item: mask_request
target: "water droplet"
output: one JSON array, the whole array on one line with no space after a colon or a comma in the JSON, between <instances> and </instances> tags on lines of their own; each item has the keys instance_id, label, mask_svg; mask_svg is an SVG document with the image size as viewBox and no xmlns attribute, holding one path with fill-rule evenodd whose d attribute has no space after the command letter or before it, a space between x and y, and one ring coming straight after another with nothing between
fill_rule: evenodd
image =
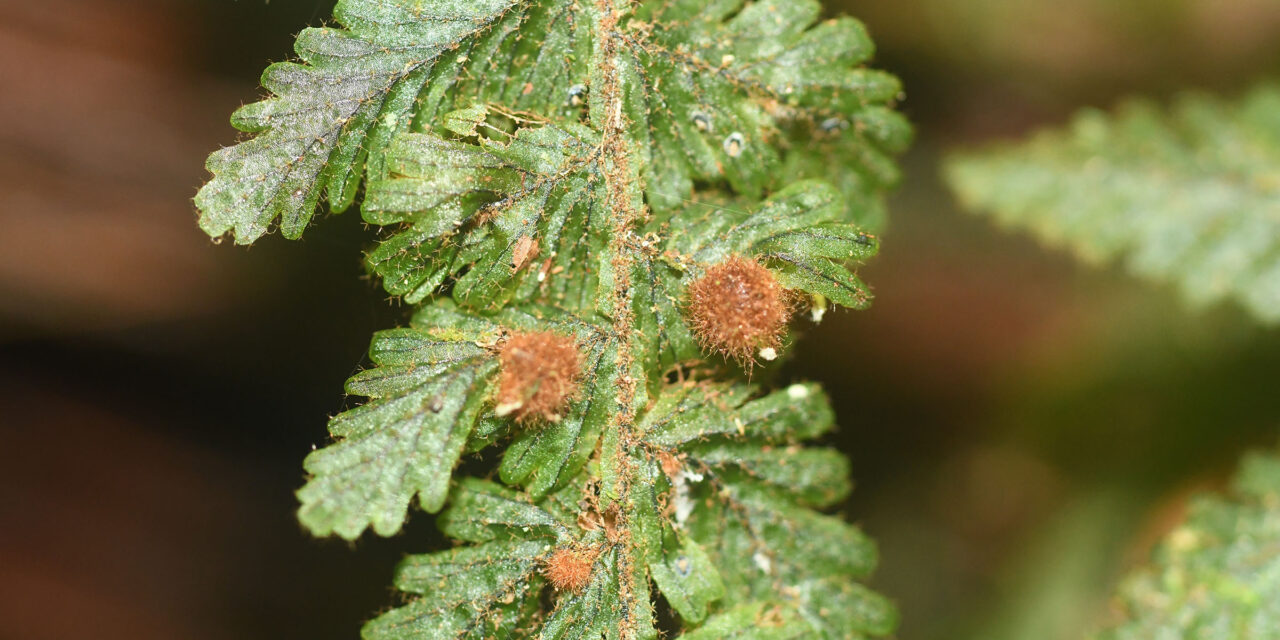
<instances>
[{"instance_id":1,"label":"water droplet","mask_svg":"<svg viewBox=\"0 0 1280 640\"><path fill-rule=\"evenodd\" d=\"M687 577L691 574L692 564L689 558L685 555L681 555L676 558L675 566L678 574L682 577Z\"/></svg>"},{"instance_id":2,"label":"water droplet","mask_svg":"<svg viewBox=\"0 0 1280 640\"><path fill-rule=\"evenodd\" d=\"M692 114L691 118L695 126L700 132L707 133L711 132L712 128L712 124L711 117L707 114L698 110Z\"/></svg>"},{"instance_id":3,"label":"water droplet","mask_svg":"<svg viewBox=\"0 0 1280 640\"><path fill-rule=\"evenodd\" d=\"M745 146L745 140L742 134L738 132L734 132L724 139L723 147L724 151L732 158L736 158L740 156Z\"/></svg>"},{"instance_id":4,"label":"water droplet","mask_svg":"<svg viewBox=\"0 0 1280 640\"><path fill-rule=\"evenodd\" d=\"M752 557L753 562L763 573L770 573L772 568L772 562L770 557L761 551L757 551Z\"/></svg>"},{"instance_id":5,"label":"water droplet","mask_svg":"<svg viewBox=\"0 0 1280 640\"><path fill-rule=\"evenodd\" d=\"M832 117L824 120L820 125L821 130L825 132L832 132L837 130L848 128L848 122L840 118Z\"/></svg>"}]
</instances>

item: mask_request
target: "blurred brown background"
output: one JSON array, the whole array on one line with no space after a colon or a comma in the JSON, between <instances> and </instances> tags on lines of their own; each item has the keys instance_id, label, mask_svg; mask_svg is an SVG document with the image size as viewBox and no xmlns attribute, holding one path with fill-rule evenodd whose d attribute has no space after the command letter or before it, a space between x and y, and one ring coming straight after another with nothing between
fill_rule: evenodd
<instances>
[{"instance_id":1,"label":"blurred brown background","mask_svg":"<svg viewBox=\"0 0 1280 640\"><path fill-rule=\"evenodd\" d=\"M226 119L235 107L260 95L255 79L269 61L288 58L293 33L330 15L330 0L49 0L6 4L0 32L0 520L0 638L351 638L368 615L395 601L388 584L396 558L440 544L429 517L419 514L400 537L347 543L311 540L292 519L301 458L325 437L324 418L344 408L341 380L361 366L370 332L402 322L407 313L364 277L358 254L373 238L355 214L321 216L302 242L269 237L251 249L212 244L197 228L190 198L204 179L204 155L237 139ZM1190 311L1167 290L1135 283L1116 270L1094 271L957 211L935 177L940 151L1059 122L1080 105L1107 105L1130 92L1164 96L1184 86L1236 93L1258 78L1280 76L1280 3L1270 0L850 0L830 6L865 19L880 44L879 65L903 76L910 95L904 107L920 131L879 257L864 273L879 297L868 313L837 313L801 339L783 375L821 380L835 397L843 429L833 440L853 457L859 487L845 512L882 542L882 565L875 586L900 601L903 640L1071 638L1108 615L1107 594L1117 573L1139 561L1190 491L1215 487L1247 446L1274 443L1280 418L1280 332L1255 327L1234 307Z\"/></svg>"}]
</instances>

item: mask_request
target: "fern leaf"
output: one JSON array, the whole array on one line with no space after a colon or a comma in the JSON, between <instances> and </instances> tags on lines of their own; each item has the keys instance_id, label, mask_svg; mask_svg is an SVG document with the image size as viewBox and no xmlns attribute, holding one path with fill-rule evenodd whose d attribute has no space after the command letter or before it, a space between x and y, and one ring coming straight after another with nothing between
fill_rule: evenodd
<instances>
[{"instance_id":1,"label":"fern leaf","mask_svg":"<svg viewBox=\"0 0 1280 640\"><path fill-rule=\"evenodd\" d=\"M485 401L486 378L493 373L497 365L479 349L432 348L431 336L388 332L377 336L373 350L389 352L397 348L391 345L407 338L421 358L413 363L372 370L349 381L348 391L376 398L372 402L332 418L328 427L337 442L310 454L303 466L312 477L298 493L300 521L318 536L334 533L353 540L369 525L380 535L390 535L399 530L413 496L419 495L426 510L439 510L447 493L450 474L460 456L471 426ZM466 354L457 359L455 351Z\"/></svg>"},{"instance_id":2,"label":"fern leaf","mask_svg":"<svg viewBox=\"0 0 1280 640\"><path fill-rule=\"evenodd\" d=\"M348 392L371 398L371 402L334 417L329 426L336 442L309 455L304 465L312 477L298 494L302 503L298 517L316 535L335 533L352 540L370 526L380 535L391 535L401 528L411 499L417 495L426 511L439 511L447 496L450 477L479 419L493 420L492 390L499 363L493 347L510 331L554 329L575 337L585 355L581 397L572 403L561 421L522 431L505 454L501 472L505 481L528 484L532 495L542 496L581 470L609 415L604 409L617 377L612 342L599 329L573 317L547 309L509 309L495 318L472 317L443 300L418 312L410 327L377 333L369 352L377 367L356 375L348 383Z\"/></svg>"},{"instance_id":3,"label":"fern leaf","mask_svg":"<svg viewBox=\"0 0 1280 640\"><path fill-rule=\"evenodd\" d=\"M527 627L537 608L537 601L528 595L541 587L541 580L537 577L538 559L544 556L548 543L538 540L496 542L472 547L463 547L435 554L408 557L397 569L395 581L397 589L421 596L407 605L385 613L365 625L362 636L370 640L390 640L403 638L453 640L521 637L519 633Z\"/></svg>"},{"instance_id":4,"label":"fern leaf","mask_svg":"<svg viewBox=\"0 0 1280 640\"><path fill-rule=\"evenodd\" d=\"M823 449L807 449L799 444L832 428L831 413L824 396L812 385L798 385L751 401L749 388L688 385L660 398L645 420L645 442L667 451L669 474L676 478L673 522L703 550L725 585L725 600L729 605L769 602L795 615L811 637L844 638L851 633L886 635L896 624L896 612L890 603L856 581L869 575L876 562L875 546L862 533L838 519L804 507L829 505L845 497L847 465L839 455ZM750 446L764 459L734 455ZM789 585L781 593L776 585Z\"/></svg>"},{"instance_id":5,"label":"fern leaf","mask_svg":"<svg viewBox=\"0 0 1280 640\"><path fill-rule=\"evenodd\" d=\"M639 425L644 441L665 449L696 445L714 439L729 441L746 438L769 445L814 438L834 428L834 415L825 396L817 386L812 384L796 384L783 391L748 401L754 390L744 385L686 385L669 390L659 397Z\"/></svg>"},{"instance_id":6,"label":"fern leaf","mask_svg":"<svg viewBox=\"0 0 1280 640\"><path fill-rule=\"evenodd\" d=\"M602 431L612 415L614 397L620 374L617 364L617 346L613 342L603 345L592 353L588 365L590 369L581 397L571 405L566 416L557 422L534 429L528 429L515 436L504 453L499 469L500 478L507 483L525 485L527 491L534 497L541 497L550 491L561 487L581 469L596 446Z\"/></svg>"},{"instance_id":7,"label":"fern leaf","mask_svg":"<svg viewBox=\"0 0 1280 640\"><path fill-rule=\"evenodd\" d=\"M391 293L404 295L413 303L432 293L445 278L466 269L453 286L454 299L471 306L491 308L501 305L523 288L523 297L532 296L531 290L547 289L544 299L560 305L589 310L598 285L590 278L554 277L565 271L600 272L607 230L596 134L582 126L522 128L508 140L481 138L476 145L420 133L399 138L388 153L392 177L371 183L365 205L366 219L379 225L404 224L412 226L371 254L369 263Z\"/></svg>"},{"instance_id":8,"label":"fern leaf","mask_svg":"<svg viewBox=\"0 0 1280 640\"><path fill-rule=\"evenodd\" d=\"M879 251L878 238L845 221L841 205L843 201L837 190L819 181L804 181L787 186L751 210L735 202L697 202L668 216L659 216L646 227L651 237L668 239L655 243L652 259L642 261L636 309L648 350L666 367L698 356L699 352L683 319L686 303L681 292L709 266L736 254L759 259L785 288L822 296L837 304L856 309L865 308L872 298L869 288L856 276L854 269Z\"/></svg>"},{"instance_id":9,"label":"fern leaf","mask_svg":"<svg viewBox=\"0 0 1280 640\"><path fill-rule=\"evenodd\" d=\"M403 591L421 596L366 623L362 635L370 640L394 640L412 638L484 639L498 637L528 637L528 626L538 608L537 595L544 586L540 570L554 544L568 536L569 528L552 514L489 482L466 479L455 493L454 505L441 516L442 525L453 537L481 544L406 558L396 571L396 586Z\"/></svg>"},{"instance_id":10,"label":"fern leaf","mask_svg":"<svg viewBox=\"0 0 1280 640\"><path fill-rule=\"evenodd\" d=\"M397 587L423 596L366 624L363 635L369 639L535 637L529 623L548 581L541 578L542 572L551 576L558 549L584 549L582 585L557 591L557 605L535 636L548 639L620 638L621 621L629 604L619 597L622 545L609 540L602 529L583 530L576 521L576 509L565 509L554 494L540 503L528 502L523 496L491 482L467 478L459 484L449 508L440 517L441 528L451 537L480 544L406 559L397 572ZM656 638L650 622L647 637ZM648 594L640 594L647 604Z\"/></svg>"},{"instance_id":11,"label":"fern leaf","mask_svg":"<svg viewBox=\"0 0 1280 640\"><path fill-rule=\"evenodd\" d=\"M834 302L852 308L864 308L870 300L869 290L847 268L851 263L864 261L875 255L878 245L875 237L842 220L841 198L836 190L823 182L805 181L784 188L765 201L755 212L707 206L668 222L671 239L668 249L688 262L705 264L718 262L735 253L757 257L797 288L814 293L829 293ZM805 274L815 278L828 264L833 277L814 287L806 286Z\"/></svg>"},{"instance_id":12,"label":"fern leaf","mask_svg":"<svg viewBox=\"0 0 1280 640\"><path fill-rule=\"evenodd\" d=\"M671 520L660 508L661 498L669 489L669 482L657 461L637 461L639 484L631 494L635 539L655 584L675 611L686 621L697 623L706 617L709 606L724 596L724 586L717 570L702 547L685 534L676 530Z\"/></svg>"},{"instance_id":13,"label":"fern leaf","mask_svg":"<svg viewBox=\"0 0 1280 640\"><path fill-rule=\"evenodd\" d=\"M908 148L913 136L910 126L902 115L886 106L872 106L851 117L828 116L816 123L793 123L784 127L790 148L796 150L784 156L781 171L783 184L815 178L837 187L840 191L845 219L868 231L879 232L887 225L882 185L896 183L899 171L892 156Z\"/></svg>"},{"instance_id":14,"label":"fern leaf","mask_svg":"<svg viewBox=\"0 0 1280 640\"><path fill-rule=\"evenodd\" d=\"M1273 323L1280 320L1280 130L1280 87L1262 86L1234 104L1201 95L1184 95L1167 114L1147 102L1131 102L1110 116L1093 110L1081 113L1067 130L1043 133L1025 144L955 157L947 164L947 178L966 207L989 212L1007 226L1028 229L1046 242L1068 246L1085 259L1096 263L1123 256L1131 270L1143 278L1176 284L1188 300L1201 305L1231 296L1260 320Z\"/></svg>"},{"instance_id":15,"label":"fern leaf","mask_svg":"<svg viewBox=\"0 0 1280 640\"><path fill-rule=\"evenodd\" d=\"M472 591L459 588L474 608L489 610L488 625L504 624L521 615L516 609L494 610L494 603L510 602L509 594L541 588L533 571L546 563L551 549L598 544L586 583L578 590L561 592L539 638L620 638L621 620L636 607L643 611L641 629L650 629L647 593L620 599L622 558L635 548L641 585L651 580L685 622L695 624L707 619L708 630L740 623L745 610L760 618L764 638L843 637L850 631L882 635L896 620L889 604L853 581L868 574L875 563L874 546L852 527L794 502L828 504L842 496L806 492L808 475L844 473L846 466L826 460L825 470L798 470L801 478L782 473L757 479L751 461L719 459L716 447L747 442L789 444L773 462L785 468L814 463L797 444L830 428L830 409L815 386L799 386L751 401L748 387L689 385L657 400L641 447L630 454L629 538L614 541L607 525L592 525L572 499L578 492L572 485L536 504L523 495L487 481L465 480L455 489L450 508L441 515L440 524L448 536L480 545L408 560L398 583L411 592L421 588L417 576L439 577L439 565L459 562L486 573ZM384 614L365 629L368 637L397 638L391 631L426 630L429 624L475 624L478 619L438 604L460 602L453 590L448 590ZM725 597L746 607L733 619L708 616ZM518 562L516 549L529 553L535 548L519 546L530 539L546 541L535 562ZM797 587L778 593L777 581Z\"/></svg>"},{"instance_id":16,"label":"fern leaf","mask_svg":"<svg viewBox=\"0 0 1280 640\"><path fill-rule=\"evenodd\" d=\"M536 504L518 492L490 481L464 477L454 492L450 508L441 514L438 520L441 530L452 538L463 541L481 543L499 540L546 538L560 541L571 540L573 528L563 512L556 512Z\"/></svg>"},{"instance_id":17,"label":"fern leaf","mask_svg":"<svg viewBox=\"0 0 1280 640\"><path fill-rule=\"evenodd\" d=\"M579 118L589 75L583 53L592 49L591 32L581 27L578 4L570 0L460 2L456 0L342 0L334 15L344 28L304 29L294 48L301 62L274 64L263 76L263 86L275 96L240 109L232 123L255 137L212 154L207 167L216 176L196 197L202 228L215 237L231 231L237 243L252 243L278 221L285 237L299 238L324 192L336 212L352 203L367 162L371 178L383 176L383 154L395 134L428 128L454 107L458 95L477 103L492 102L566 121ZM898 178L891 158L909 142L909 127L887 105L902 92L893 76L861 67L874 51L862 25L849 18L814 25L820 6L813 0L743 3L721 2L703 11L700 3L653 1L640 6L626 41L637 88L626 105L636 134L647 141L650 201L674 206L691 193L692 180L723 179L740 192L760 195L782 161L772 144L785 127L801 126L800 135L839 133L840 167L858 167L856 176L830 173L831 164L790 163L792 177L848 178L875 194ZM517 37L521 30L542 33L544 40Z\"/></svg>"},{"instance_id":18,"label":"fern leaf","mask_svg":"<svg viewBox=\"0 0 1280 640\"><path fill-rule=\"evenodd\" d=\"M383 152L394 135L415 129L415 122L450 110L457 94L499 101L513 108L546 111L561 107L572 76L583 74L584 62L572 54L581 47L582 30L574 28L574 2L519 2L515 0L341 0L333 15L345 29L317 28L303 30L294 46L300 62L271 65L263 75L262 84L275 97L243 107L231 119L236 128L256 136L211 155L207 168L216 176L196 195L201 227L213 237L230 232L237 243L249 244L263 235L276 220L286 238L301 236L324 191L333 210L342 211L352 203L366 163L372 176L381 175ZM545 40L518 39L521 28L542 28Z\"/></svg>"},{"instance_id":19,"label":"fern leaf","mask_svg":"<svg viewBox=\"0 0 1280 640\"><path fill-rule=\"evenodd\" d=\"M621 583L616 549L610 549L601 554L587 586L579 593L573 593L562 598L544 624L538 636L539 640L621 640L622 620L624 613L624 604L618 597Z\"/></svg>"},{"instance_id":20,"label":"fern leaf","mask_svg":"<svg viewBox=\"0 0 1280 640\"><path fill-rule=\"evenodd\" d=\"M637 27L623 36L634 61L630 68L636 89L629 97L627 111L633 122L632 134L647 147L646 182L649 203L659 210L675 207L690 196L694 181L725 182L737 193L757 198L775 185L785 154L776 148L792 127L810 132L828 121L842 123L847 137L840 143L858 152L848 157L873 194L898 179L891 157L905 145L905 122L882 107L901 94L899 82L890 75L861 67L875 50L863 26L851 17L816 23L822 6L814 0L715 1L658 0L642 3L636 10ZM793 178L824 176L822 172L799 171ZM867 126L895 119L891 127Z\"/></svg>"},{"instance_id":21,"label":"fern leaf","mask_svg":"<svg viewBox=\"0 0 1280 640\"><path fill-rule=\"evenodd\" d=\"M864 534L839 519L808 510L752 482L737 482L713 471L706 472L707 480L692 488L691 499L706 506L694 509L688 519L689 533L709 551L726 584L726 603L768 600L794 612L815 638L843 639L854 634L877 636L889 634L897 624L897 612L890 602L855 580L867 577L877 561L875 546Z\"/></svg>"},{"instance_id":22,"label":"fern leaf","mask_svg":"<svg viewBox=\"0 0 1280 640\"><path fill-rule=\"evenodd\" d=\"M461 271L452 293L459 302L490 307L513 297L540 300L588 312L593 307L601 281L593 275L607 270L605 245L610 232L602 203L603 168L594 157L593 136L588 130L547 127L520 130L509 142L471 145L426 135L404 137L391 148L390 161L395 177L372 184L365 207L374 223L412 223L411 229L391 238L370 256L370 266L383 277L388 289L413 301L432 293L441 282ZM872 257L878 249L878 239L843 221L840 193L822 182L804 181L783 189L753 211L707 203L654 219L647 228L649 236L658 239L647 247L636 299L643 313L636 313L655 352L665 352L667 364L697 356L698 351L682 319L683 302L679 293L703 268L735 254L759 257L786 288L821 295L837 304L863 309L872 295L850 268ZM559 275L587 270L587 278ZM474 225L483 216L484 226Z\"/></svg>"},{"instance_id":23,"label":"fern leaf","mask_svg":"<svg viewBox=\"0 0 1280 640\"><path fill-rule=\"evenodd\" d=\"M1205 640L1272 637L1280 626L1280 457L1255 453L1245 458L1229 498L1205 496L1193 501L1187 521L1168 535L1155 554L1155 565L1132 576L1122 588L1119 599L1128 619L1097 637L1101 640L1134 640L1152 638L1196 638Z\"/></svg>"},{"instance_id":24,"label":"fern leaf","mask_svg":"<svg viewBox=\"0 0 1280 640\"><path fill-rule=\"evenodd\" d=\"M776 489L791 492L799 503L814 507L828 507L846 498L853 488L850 478L851 469L847 458L834 449L806 447L761 448L756 442L698 443L686 447L689 456L703 464L722 470L724 474L752 480Z\"/></svg>"},{"instance_id":25,"label":"fern leaf","mask_svg":"<svg viewBox=\"0 0 1280 640\"><path fill-rule=\"evenodd\" d=\"M724 638L731 638L745 640L797 640L809 637L811 632L788 610L775 606L767 606L761 602L741 605L712 617L696 629L678 637L684 640L720 640Z\"/></svg>"}]
</instances>

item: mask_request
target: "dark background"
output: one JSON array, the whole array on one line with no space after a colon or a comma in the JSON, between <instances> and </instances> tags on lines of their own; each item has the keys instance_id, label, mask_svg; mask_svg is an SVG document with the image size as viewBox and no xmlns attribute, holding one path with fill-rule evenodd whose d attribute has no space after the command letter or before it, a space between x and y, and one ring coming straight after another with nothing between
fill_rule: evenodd
<instances>
[{"instance_id":1,"label":"dark background","mask_svg":"<svg viewBox=\"0 0 1280 640\"><path fill-rule=\"evenodd\" d=\"M311 0L48 0L6 4L0 31L0 614L0 638L351 638L362 620L396 600L388 584L397 558L438 544L430 516L417 513L401 536L347 543L309 538L293 517L302 456L325 440L324 419L345 407L341 381L361 367L370 333L402 322L408 314L364 276L358 257L374 236L354 214L322 215L299 243L270 236L251 249L212 244L197 228L190 198L204 179L205 154L237 139L226 119L235 107L260 95L256 77L269 61L288 58L293 33L328 17L332 2ZM783 376L821 380L835 399L843 427L834 441L853 457L858 489L844 511L881 541L882 563L874 585L901 603L903 640L1069 638L1111 615L1106 598L1118 573L1140 561L1192 492L1220 486L1241 450L1277 441L1280 332L1259 328L1236 308L1189 309L1167 289L1134 282L1117 268L1093 269L957 211L936 178L940 152L1060 122L1081 105L1107 106L1126 94L1166 95L1187 86L1233 94L1280 69L1280 4L1270 0L852 0L831 6L864 18L881 47L877 65L901 75L909 89L904 108L920 130L879 256L863 273L879 296L871 311L835 314L803 335Z\"/></svg>"}]
</instances>

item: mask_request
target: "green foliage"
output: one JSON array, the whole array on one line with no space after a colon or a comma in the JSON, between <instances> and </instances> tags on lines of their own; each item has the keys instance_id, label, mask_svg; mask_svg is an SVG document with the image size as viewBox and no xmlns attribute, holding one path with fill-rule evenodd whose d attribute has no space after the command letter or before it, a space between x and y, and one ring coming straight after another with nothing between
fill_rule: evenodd
<instances>
[{"instance_id":1,"label":"green foliage","mask_svg":"<svg viewBox=\"0 0 1280 640\"><path fill-rule=\"evenodd\" d=\"M1092 110L1079 114L1067 130L1042 133L1025 144L958 156L947 164L946 176L965 207L991 212L1003 225L1030 230L1047 243L1068 246L1087 260L1097 262L1123 256L1132 271L1147 279L1174 282L1191 302L1205 304L1228 296L1236 299L1263 322L1280 322L1280 124L1280 88L1264 85L1233 104L1196 94L1182 96L1167 114L1148 102L1130 102L1111 115Z\"/></svg>"},{"instance_id":2,"label":"green foliage","mask_svg":"<svg viewBox=\"0 0 1280 640\"><path fill-rule=\"evenodd\" d=\"M588 309L597 292L598 280L593 276L606 267L607 219L598 136L584 126L573 124L563 128L552 126L522 129L505 142L480 137L478 144L447 140L427 133L399 138L388 153L393 178L371 182L365 205L366 219L377 224L405 223L408 227L368 256L371 269L382 277L388 291L415 303L429 295L448 277L464 269L468 271L453 284L453 298L472 307L498 307L517 294L522 298L540 297L575 308ZM552 268L585 275L580 278L546 278ZM536 241L538 254L555 256L548 265L530 258ZM525 251L526 256L517 259L517 250Z\"/></svg>"},{"instance_id":3,"label":"green foliage","mask_svg":"<svg viewBox=\"0 0 1280 640\"><path fill-rule=\"evenodd\" d=\"M428 555L407 557L396 571L396 586L406 592L423 595L406 606L386 612L366 625L364 632L366 638L468 638L519 637L537 611L536 593L543 587L538 565L558 540L569 536L575 525L490 482L466 480L454 492L452 508L441 516L443 530L453 538L477 544Z\"/></svg>"},{"instance_id":4,"label":"green foliage","mask_svg":"<svg viewBox=\"0 0 1280 640\"><path fill-rule=\"evenodd\" d=\"M655 257L638 261L637 323L641 333L641 343L664 368L699 356L698 347L683 320L683 289L705 271L704 265L717 263L732 255L754 255L763 261L783 285L805 293L819 295L850 308L863 308L870 303L870 292L849 267L876 254L879 240L842 218L840 193L825 183L807 180L783 188L749 211L740 201L693 202L667 216L657 216L645 227L646 237L655 238Z\"/></svg>"},{"instance_id":5,"label":"green foliage","mask_svg":"<svg viewBox=\"0 0 1280 640\"><path fill-rule=\"evenodd\" d=\"M443 114L460 105L491 103L560 120L580 114L577 104L590 85L587 58L599 36L586 26L589 10L576 0L461 2L457 0L344 0L334 9L339 28L309 28L300 33L295 49L300 61L269 66L261 82L275 97L239 109L231 120L238 129L257 136L211 155L208 168L217 176L197 196L202 228L215 237L231 231L237 243L252 243L277 222L286 237L300 237L323 192L336 212L352 204L366 164L370 178L383 177L385 151L397 134L439 126ZM820 175L846 187L855 216L879 216L876 192L898 178L892 155L909 143L910 129L900 115L886 107L902 90L893 76L860 67L874 51L862 25L848 18L810 27L820 11L816 2L720 0L711 4L687 1L643 2L620 37L628 44L621 72L628 76L626 111L632 117L633 133L649 154L647 187L654 208L672 207L691 194L693 180L727 180L735 190L755 196L778 181ZM784 129L793 129L805 145L817 139L823 159L810 152L791 154L777 148ZM730 139L740 139L740 154L729 153Z\"/></svg>"},{"instance_id":6,"label":"green foliage","mask_svg":"<svg viewBox=\"0 0 1280 640\"><path fill-rule=\"evenodd\" d=\"M642 420L643 441L678 453L682 470L677 472L673 519L707 550L712 566L717 567L726 587L725 601L737 604L763 603L779 607L800 626L809 628L809 637L863 637L889 634L896 625L896 612L890 602L847 579L868 576L878 557L873 543L854 527L808 508L829 506L843 499L851 489L846 459L833 450L801 446L801 441L817 437L833 427L833 415L824 394L814 385L798 384L753 400L749 386L688 385L668 391Z\"/></svg>"},{"instance_id":7,"label":"green foliage","mask_svg":"<svg viewBox=\"0 0 1280 640\"><path fill-rule=\"evenodd\" d=\"M1131 576L1121 590L1120 599L1127 620L1098 636L1100 640L1121 640L1191 638L1206 640L1273 637L1280 626L1280 456L1257 454L1247 456L1232 486L1231 499L1207 496L1194 500L1187 521L1171 532L1157 550L1154 566Z\"/></svg>"},{"instance_id":8,"label":"green foliage","mask_svg":"<svg viewBox=\"0 0 1280 640\"><path fill-rule=\"evenodd\" d=\"M353 201L366 164L371 176L382 176L382 156L394 135L415 129L414 120L429 122L452 108L459 97L478 102L492 100L513 108L544 111L561 103L568 70L581 72L583 62L571 53L589 50L572 28L573 2L526 3L515 0L342 0L335 9L335 19L347 29L311 28L301 31L294 49L300 62L272 64L263 75L262 85L276 96L241 108L231 119L236 128L257 136L211 155L207 166L216 177L197 194L201 228L215 237L231 231L237 243L252 243L277 222L286 238L299 238L324 192L334 211L345 210ZM523 29L536 29L544 38L518 39ZM525 86L536 86L538 91L523 92Z\"/></svg>"},{"instance_id":9,"label":"green foliage","mask_svg":"<svg viewBox=\"0 0 1280 640\"><path fill-rule=\"evenodd\" d=\"M867 203L866 193L897 181L897 168L890 155L903 149L911 135L903 117L884 106L902 91L897 79L885 73L859 67L875 50L862 24L848 17L813 25L821 9L817 1L765 0L745 4L739 0L673 0L641 3L636 10L636 28L623 34L633 56L623 73L635 74L635 92L626 106L632 117L632 134L648 146L647 183L651 206L658 210L680 205L697 180L726 180L736 193L756 198L772 186L806 177L848 177L861 188L859 205ZM777 144L789 128L800 129L806 137L823 139L822 153L836 158L835 166L814 167L801 161L786 163L786 156L814 157L817 150L807 148L808 139L788 141L807 145L789 155L789 144ZM731 152L735 141L741 153Z\"/></svg>"},{"instance_id":10,"label":"green foliage","mask_svg":"<svg viewBox=\"0 0 1280 640\"><path fill-rule=\"evenodd\" d=\"M373 399L368 403L334 417L328 427L338 442L310 454L303 465L312 478L300 492L302 522L317 535L337 534L355 540L369 525L382 536L398 532L415 493L426 511L438 511L445 501L452 472L470 441L472 451L481 448L501 430L487 396L498 367L492 347L506 330L555 328L576 337L588 355L582 393L559 422L517 435L508 447L499 470L504 481L525 485L538 497L575 474L585 462L608 418L607 406L616 382L616 345L601 329L559 312L540 308L510 308L493 317L471 316L444 299L419 310L408 327L377 333L370 348L370 357L377 366L353 377L347 384L348 392Z\"/></svg>"},{"instance_id":11,"label":"green foliage","mask_svg":"<svg viewBox=\"0 0 1280 640\"><path fill-rule=\"evenodd\" d=\"M562 0L341 0L335 14L342 28L306 29L296 45L301 62L272 66L263 83L276 96L238 111L232 122L257 136L214 154L209 165L215 176L197 198L204 230L248 244L277 224L287 238L300 236L323 194L335 212L351 205L363 183L362 218L382 229L365 262L389 292L418 307L408 327L377 333L370 348L372 367L348 380L347 391L368 400L330 420L334 442L308 456L299 519L315 535L391 535L400 530L415 499L461 547L405 559L395 585L415 597L366 625L368 638L658 638L656 602L666 602L689 637L862 638L891 634L897 619L892 604L859 584L876 565L876 548L860 531L828 513L851 491L849 462L835 450L804 445L832 428L835 419L821 390L805 383L768 394L738 379L743 373L701 352L689 326L686 288L711 266L736 256L758 261L796 301L864 308L871 295L854 270L877 252L883 193L898 177L893 157L910 141L910 128L891 107L902 89L891 75L863 67L874 51L863 26L849 17L819 22L819 4L811 0L653 0L645 2ZM554 419L516 420L498 397L511 372L503 350L514 334L562 336L580 355L574 390ZM453 477L464 456L479 453L489 480Z\"/></svg>"}]
</instances>

